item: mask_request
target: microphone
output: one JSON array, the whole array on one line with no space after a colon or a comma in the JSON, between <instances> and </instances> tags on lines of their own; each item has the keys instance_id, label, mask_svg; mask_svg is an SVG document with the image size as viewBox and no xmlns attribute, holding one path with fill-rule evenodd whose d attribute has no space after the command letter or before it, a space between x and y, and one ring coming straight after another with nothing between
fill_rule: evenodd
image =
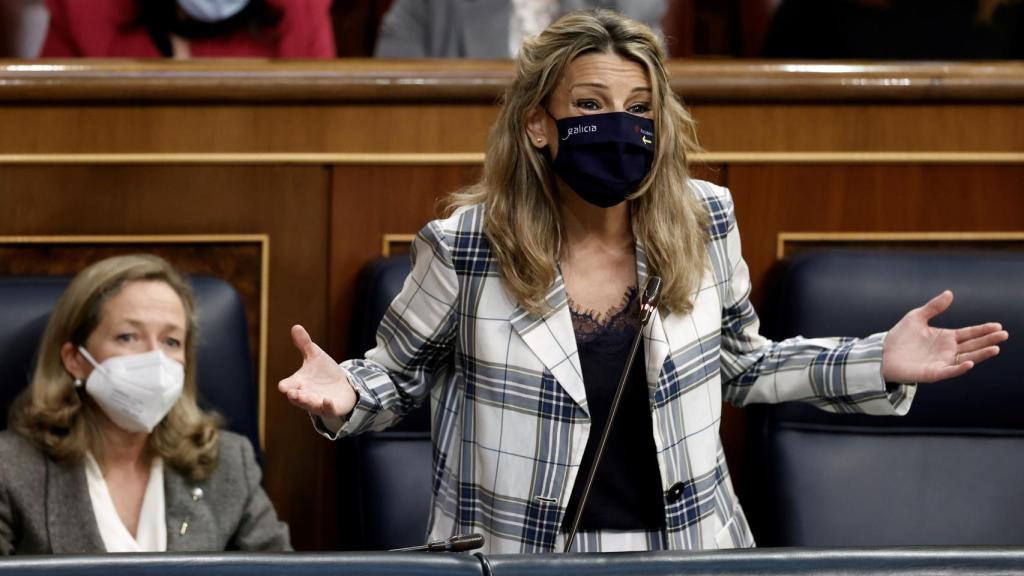
<instances>
[{"instance_id":1,"label":"microphone","mask_svg":"<svg viewBox=\"0 0 1024 576\"><path fill-rule=\"evenodd\" d=\"M588 473L582 494L562 553L567 553L571 547L579 526L584 508L587 501L604 451L609 437L628 376L631 371L642 336L643 330L658 307L660 300L662 284L662 279L658 276L650 276L645 284L640 304L640 324L634 339L617 388L610 407L607 422L601 436L592 465Z\"/></svg>"},{"instance_id":2,"label":"microphone","mask_svg":"<svg viewBox=\"0 0 1024 576\"><path fill-rule=\"evenodd\" d=\"M440 540L417 546L388 550L391 552L411 552L415 551L438 552L461 552L474 550L482 547L485 541L484 536L478 533L473 533L469 534L462 534L453 536L445 540Z\"/></svg>"},{"instance_id":3,"label":"microphone","mask_svg":"<svg viewBox=\"0 0 1024 576\"><path fill-rule=\"evenodd\" d=\"M662 279L658 276L651 276L648 280L644 289L644 293L641 298L641 310L640 325L641 329L647 324L654 311L656 310L660 301L660 293L662 286Z\"/></svg>"}]
</instances>

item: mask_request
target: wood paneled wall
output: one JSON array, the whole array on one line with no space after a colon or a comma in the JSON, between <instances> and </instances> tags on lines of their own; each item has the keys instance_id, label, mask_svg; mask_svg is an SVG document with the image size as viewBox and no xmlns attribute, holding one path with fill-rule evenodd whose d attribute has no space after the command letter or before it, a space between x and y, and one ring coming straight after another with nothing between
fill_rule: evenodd
<instances>
[{"instance_id":1,"label":"wood paneled wall","mask_svg":"<svg viewBox=\"0 0 1024 576\"><path fill-rule=\"evenodd\" d=\"M295 546L305 550L347 548L337 537L351 493L337 493L337 478L352 473L348 459L337 460L335 447L313 433L307 418L278 395L275 383L298 367L299 356L290 343L289 326L300 322L334 355L345 353L356 271L379 254L384 233L412 234L439 212L439 199L478 178L487 134L496 114L496 101L512 75L508 62L211 62L183 63L96 62L0 63L0 235L266 234L270 238L267 367L266 486L281 515L291 523ZM780 232L1024 231L1024 64L831 65L823 63L672 62L673 86L692 107L706 152L697 159L694 174L729 186L733 190L747 258L755 284L754 305L762 305L762 282L775 260ZM742 413L729 410L722 428L735 476L742 475Z\"/></svg>"}]
</instances>

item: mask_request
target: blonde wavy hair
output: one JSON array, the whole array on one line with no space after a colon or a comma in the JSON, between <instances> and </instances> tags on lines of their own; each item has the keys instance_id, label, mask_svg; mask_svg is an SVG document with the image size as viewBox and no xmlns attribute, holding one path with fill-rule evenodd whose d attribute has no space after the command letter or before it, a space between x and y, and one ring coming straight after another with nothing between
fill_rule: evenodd
<instances>
[{"instance_id":1,"label":"blonde wavy hair","mask_svg":"<svg viewBox=\"0 0 1024 576\"><path fill-rule=\"evenodd\" d=\"M202 411L197 405L195 375L197 340L195 309L191 288L167 262L157 256L141 254L111 257L92 264L77 275L62 295L51 314L38 351L36 365L30 385L12 405L11 426L13 430L37 444L53 459L59 461L78 461L88 450L100 455L103 450L103 440L97 422L99 406L89 400L81 387L77 389L61 358L61 347L68 342L75 346L82 346L100 322L105 303L126 285L134 281L151 280L164 282L179 295L186 313L185 364L184 390L179 400L149 436L147 450L152 455L158 455L174 468L193 480L206 479L217 465L217 442L220 419L218 415Z\"/></svg>"},{"instance_id":2,"label":"blonde wavy hair","mask_svg":"<svg viewBox=\"0 0 1024 576\"><path fill-rule=\"evenodd\" d=\"M674 312L687 313L692 310L691 294L698 288L705 270L708 216L702 204L688 189L688 156L698 149L694 120L671 89L658 39L649 27L609 10L598 9L574 12L559 19L536 38L525 40L516 63L514 80L504 94L498 118L489 135L481 181L449 197L451 208L483 203L487 207L484 227L506 288L519 304L535 313L544 311L544 296L556 278L561 237L557 182L547 158L531 144L526 128L528 114L539 105L545 105L569 64L576 58L587 53L612 53L641 65L651 82L653 119L657 136L652 170L635 193L629 197L633 232L646 251L650 268L663 278L662 303Z\"/></svg>"}]
</instances>

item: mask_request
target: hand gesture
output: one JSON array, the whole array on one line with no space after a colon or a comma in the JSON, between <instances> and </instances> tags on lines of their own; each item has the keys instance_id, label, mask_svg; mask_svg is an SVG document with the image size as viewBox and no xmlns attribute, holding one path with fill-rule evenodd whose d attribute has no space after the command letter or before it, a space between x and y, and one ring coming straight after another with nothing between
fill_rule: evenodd
<instances>
[{"instance_id":1,"label":"hand gesture","mask_svg":"<svg viewBox=\"0 0 1024 576\"><path fill-rule=\"evenodd\" d=\"M921 307L911 310L888 332L883 348L882 375L886 382L912 383L921 382L933 382L962 375L979 363L999 354L999 344L1008 338L1008 334L999 323L989 323L957 329L942 329L929 326L929 321L949 308L953 300L953 292L946 290Z\"/></svg>"},{"instance_id":2,"label":"hand gesture","mask_svg":"<svg viewBox=\"0 0 1024 576\"><path fill-rule=\"evenodd\" d=\"M352 411L357 399L356 393L343 371L334 360L312 341L306 330L300 325L294 325L291 331L294 344L303 354L303 365L291 376L279 382L278 388L292 404L306 410L312 414L324 417L344 417Z\"/></svg>"}]
</instances>

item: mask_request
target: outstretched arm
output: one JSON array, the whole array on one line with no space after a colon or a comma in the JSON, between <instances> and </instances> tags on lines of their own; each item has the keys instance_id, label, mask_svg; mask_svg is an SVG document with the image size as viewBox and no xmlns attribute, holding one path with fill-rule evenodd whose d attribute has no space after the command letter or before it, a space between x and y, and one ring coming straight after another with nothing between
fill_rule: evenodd
<instances>
[{"instance_id":1,"label":"outstretched arm","mask_svg":"<svg viewBox=\"0 0 1024 576\"><path fill-rule=\"evenodd\" d=\"M454 308L458 295L458 281L442 222L431 222L421 230L412 247L413 268L399 293L389 307L377 331L375 348L367 352L365 359L348 360L339 365L311 341L302 326L293 327L292 338L303 356L303 364L294 374L279 383L279 389L295 405L310 412L317 431L331 439L370 430L380 430L392 425L427 397L433 384L451 363L456 329Z\"/></svg>"}]
</instances>

